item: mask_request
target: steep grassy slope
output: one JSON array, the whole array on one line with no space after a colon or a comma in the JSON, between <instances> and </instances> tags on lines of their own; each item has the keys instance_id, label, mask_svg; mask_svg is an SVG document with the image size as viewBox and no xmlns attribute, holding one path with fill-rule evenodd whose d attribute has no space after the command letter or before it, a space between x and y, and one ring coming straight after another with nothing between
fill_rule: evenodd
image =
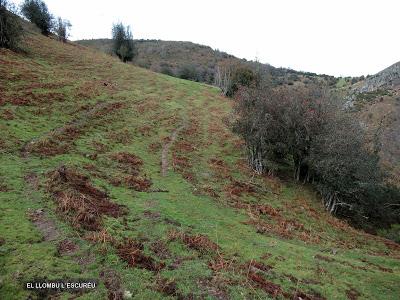
<instances>
[{"instance_id":1,"label":"steep grassy slope","mask_svg":"<svg viewBox=\"0 0 400 300\"><path fill-rule=\"evenodd\" d=\"M397 244L355 230L325 213L317 197L309 188L272 178L253 175L247 168L241 141L231 133L223 121L231 113L231 101L220 96L216 88L155 73L119 62L111 57L74 44L66 45L30 32L26 36L27 54L19 54L0 49L0 158L0 299L40 298L50 295L38 295L23 288L24 282L37 278L94 278L100 282L97 290L73 294L80 299L120 299L123 293L131 293L134 299L264 299L273 298L306 299L397 299L400 292L400 250ZM72 296L67 292L61 292L59 296L63 300Z\"/></svg>"}]
</instances>

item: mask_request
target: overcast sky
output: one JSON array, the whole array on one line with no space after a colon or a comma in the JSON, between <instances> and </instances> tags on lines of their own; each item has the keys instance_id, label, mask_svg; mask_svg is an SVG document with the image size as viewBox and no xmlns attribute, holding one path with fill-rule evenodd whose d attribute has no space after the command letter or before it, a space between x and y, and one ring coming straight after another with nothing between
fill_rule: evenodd
<instances>
[{"instance_id":1,"label":"overcast sky","mask_svg":"<svg viewBox=\"0 0 400 300\"><path fill-rule=\"evenodd\" d=\"M72 24L71 39L110 38L112 23L119 21L131 26L134 38L190 41L206 45L248 60L257 58L261 62L270 64L277 67L287 67L297 70L328 74L338 76L355 76L373 74L400 60L400 0L247 0L243 1L227 0L154 0L132 1L114 0L110 1L96 0L45 0L52 14L70 20ZM18 5L22 0L14 0Z\"/></svg>"}]
</instances>

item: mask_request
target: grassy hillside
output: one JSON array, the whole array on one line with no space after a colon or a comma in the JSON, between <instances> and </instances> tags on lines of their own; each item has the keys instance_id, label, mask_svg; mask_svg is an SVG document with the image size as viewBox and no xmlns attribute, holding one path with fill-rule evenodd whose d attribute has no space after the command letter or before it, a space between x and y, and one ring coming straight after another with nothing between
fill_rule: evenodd
<instances>
[{"instance_id":1,"label":"grassy hillside","mask_svg":"<svg viewBox=\"0 0 400 300\"><path fill-rule=\"evenodd\" d=\"M75 44L63 44L32 32L25 35L26 54L0 49L0 158L0 299L18 299L51 297L89 299L121 299L124 294L135 299L368 299L397 299L400 292L400 246L391 242L356 230L325 213L316 194L307 187L275 178L255 175L247 168L242 142L230 132L224 121L231 112L231 100L221 97L217 88L160 74L120 62L109 56ZM24 282L37 278L92 278L99 281L99 287L93 291L72 294L63 291L58 295L35 294L23 288Z\"/></svg>"}]
</instances>

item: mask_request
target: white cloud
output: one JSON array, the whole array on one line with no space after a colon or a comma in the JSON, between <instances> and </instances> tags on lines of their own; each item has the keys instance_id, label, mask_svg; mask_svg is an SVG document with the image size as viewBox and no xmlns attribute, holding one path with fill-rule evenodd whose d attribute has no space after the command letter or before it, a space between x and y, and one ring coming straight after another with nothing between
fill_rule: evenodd
<instances>
[{"instance_id":1,"label":"white cloud","mask_svg":"<svg viewBox=\"0 0 400 300\"><path fill-rule=\"evenodd\" d=\"M283 0L265 1L249 0L245 1L221 0L186 1L182 0L109 1L47 0L48 7L53 14L70 20L72 24L72 39L80 39L110 37L112 22L120 21L132 26L134 38L190 41L207 45L227 52L242 58L253 59L257 56L260 61L279 67L288 67L299 70L342 76L355 76L373 74L400 60L399 16L400 8L400 0ZM23 2L19 0L13 2L18 3Z\"/></svg>"}]
</instances>

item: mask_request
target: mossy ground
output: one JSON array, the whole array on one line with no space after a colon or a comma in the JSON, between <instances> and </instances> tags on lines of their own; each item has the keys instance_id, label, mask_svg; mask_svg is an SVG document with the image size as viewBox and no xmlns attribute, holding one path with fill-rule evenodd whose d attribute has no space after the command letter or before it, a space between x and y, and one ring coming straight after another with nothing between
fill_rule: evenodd
<instances>
[{"instance_id":1,"label":"mossy ground","mask_svg":"<svg viewBox=\"0 0 400 300\"><path fill-rule=\"evenodd\" d=\"M61 43L30 32L26 37L27 53L16 53L0 49L0 158L0 299L20 299L39 296L23 289L24 282L37 278L92 278L100 281L97 290L79 295L79 299L103 299L109 296L110 286L101 274L112 269L120 280L120 290L131 292L134 299L192 298L217 299L267 299L274 296L282 298L300 291L310 296L331 299L345 299L357 296L361 299L398 299L400 292L400 249L392 243L356 230L325 213L318 198L310 188L277 178L253 175L247 167L242 143L228 128L226 120L231 112L231 101L220 96L216 88L155 73L119 62L113 58L78 45ZM114 242L87 239L87 232L75 229L58 210L53 196L48 189L49 173L62 165L73 168L88 176L93 185L109 194L112 202L127 206L128 215L120 218L103 217L102 232L113 238ZM113 179L126 177L126 170L112 159L112 155L121 152L132 153L144 160L141 176L152 180L152 187L149 191L138 192L124 185L114 186ZM117 245L129 238L139 241L144 245L144 254L165 265L159 272L130 266L118 256ZM45 240L29 216L41 208L56 225L59 236L56 240ZM193 236L205 236L219 247L213 251L192 247L183 240L171 238L171 232L178 232ZM168 154L168 171L166 177L161 175L161 154L163 146L174 131L183 126ZM57 249L60 241L67 239L79 248L70 255L61 255ZM100 113L94 113L104 103L117 103L122 105ZM80 129L73 134L57 131L71 124ZM268 266L269 272L252 267L254 260ZM264 283L273 283L283 291L274 294ZM26 179L34 174L38 184L33 185ZM249 274L259 274L264 282L257 282ZM68 299L72 294L62 292L59 299ZM173 288L166 289L161 282L173 283ZM220 268L211 267L214 261L221 261ZM51 154L48 147L58 150Z\"/></svg>"}]
</instances>

